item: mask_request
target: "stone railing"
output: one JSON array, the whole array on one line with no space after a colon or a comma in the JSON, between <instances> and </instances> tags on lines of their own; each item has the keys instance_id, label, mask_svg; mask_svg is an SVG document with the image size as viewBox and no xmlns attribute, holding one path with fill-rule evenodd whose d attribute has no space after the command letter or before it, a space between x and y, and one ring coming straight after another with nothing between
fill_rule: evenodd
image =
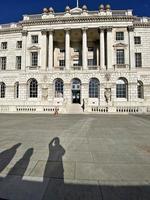
<instances>
[{"instance_id":1,"label":"stone railing","mask_svg":"<svg viewBox=\"0 0 150 200\"><path fill-rule=\"evenodd\" d=\"M95 65L91 66L92 65L88 66L88 69L91 70L96 70L100 69L100 67Z\"/></svg>"},{"instance_id":2,"label":"stone railing","mask_svg":"<svg viewBox=\"0 0 150 200\"><path fill-rule=\"evenodd\" d=\"M82 66L71 66L71 70L82 70Z\"/></svg>"}]
</instances>

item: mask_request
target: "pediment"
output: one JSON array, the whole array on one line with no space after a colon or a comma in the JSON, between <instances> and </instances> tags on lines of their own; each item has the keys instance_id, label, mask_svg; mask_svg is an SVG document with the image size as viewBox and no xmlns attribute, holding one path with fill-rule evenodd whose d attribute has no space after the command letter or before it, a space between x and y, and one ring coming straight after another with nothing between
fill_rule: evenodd
<instances>
[{"instance_id":1,"label":"pediment","mask_svg":"<svg viewBox=\"0 0 150 200\"><path fill-rule=\"evenodd\" d=\"M82 9L77 7L76 7L70 10L71 15L72 14L81 14L82 13Z\"/></svg>"},{"instance_id":2,"label":"pediment","mask_svg":"<svg viewBox=\"0 0 150 200\"><path fill-rule=\"evenodd\" d=\"M122 43L118 43L112 46L117 47L123 47L123 48L127 47L127 44Z\"/></svg>"},{"instance_id":3,"label":"pediment","mask_svg":"<svg viewBox=\"0 0 150 200\"><path fill-rule=\"evenodd\" d=\"M32 46L27 49L29 50L39 50L40 48L36 46Z\"/></svg>"}]
</instances>

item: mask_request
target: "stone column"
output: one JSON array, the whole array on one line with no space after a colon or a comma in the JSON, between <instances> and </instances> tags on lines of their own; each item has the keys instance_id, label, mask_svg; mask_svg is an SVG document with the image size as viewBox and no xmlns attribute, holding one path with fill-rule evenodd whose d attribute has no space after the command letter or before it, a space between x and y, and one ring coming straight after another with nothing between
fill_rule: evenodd
<instances>
[{"instance_id":1,"label":"stone column","mask_svg":"<svg viewBox=\"0 0 150 200\"><path fill-rule=\"evenodd\" d=\"M70 29L65 29L65 65L67 70L69 70L70 64Z\"/></svg>"},{"instance_id":2,"label":"stone column","mask_svg":"<svg viewBox=\"0 0 150 200\"><path fill-rule=\"evenodd\" d=\"M27 65L26 67L27 64L26 63L26 58L27 54L26 56L27 44L27 38L28 32L26 31L22 31L22 53L23 51L22 58L22 64L21 68L22 70L26 70Z\"/></svg>"},{"instance_id":3,"label":"stone column","mask_svg":"<svg viewBox=\"0 0 150 200\"><path fill-rule=\"evenodd\" d=\"M100 28L99 33L100 33L99 38L100 36L100 68L104 68L105 64L105 52L104 37L104 28Z\"/></svg>"},{"instance_id":4,"label":"stone column","mask_svg":"<svg viewBox=\"0 0 150 200\"><path fill-rule=\"evenodd\" d=\"M48 65L47 60L47 30L43 30L41 31L42 37L42 41L41 56L41 66L43 70L47 70L47 63Z\"/></svg>"},{"instance_id":5,"label":"stone column","mask_svg":"<svg viewBox=\"0 0 150 200\"><path fill-rule=\"evenodd\" d=\"M107 69L112 69L113 68L112 63L112 56L113 52L112 45L112 29L113 28L109 27L107 29Z\"/></svg>"},{"instance_id":6,"label":"stone column","mask_svg":"<svg viewBox=\"0 0 150 200\"><path fill-rule=\"evenodd\" d=\"M53 59L54 55L53 50L53 30L51 30L53 29L49 30L49 55L48 53L49 57L48 61L49 59L49 70L51 70L52 72L53 66Z\"/></svg>"},{"instance_id":7,"label":"stone column","mask_svg":"<svg viewBox=\"0 0 150 200\"><path fill-rule=\"evenodd\" d=\"M82 63L83 69L85 69L86 71L87 67L87 28L83 28L82 31Z\"/></svg>"},{"instance_id":8,"label":"stone column","mask_svg":"<svg viewBox=\"0 0 150 200\"><path fill-rule=\"evenodd\" d=\"M135 67L135 59L134 44L134 27L130 26L129 28L128 26L129 40L129 67L130 69L134 69Z\"/></svg>"}]
</instances>

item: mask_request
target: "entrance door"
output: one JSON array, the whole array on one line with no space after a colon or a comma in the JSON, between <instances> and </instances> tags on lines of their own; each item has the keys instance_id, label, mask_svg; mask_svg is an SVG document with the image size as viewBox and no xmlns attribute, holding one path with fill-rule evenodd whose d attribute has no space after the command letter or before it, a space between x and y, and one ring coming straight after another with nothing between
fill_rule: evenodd
<instances>
[{"instance_id":1,"label":"entrance door","mask_svg":"<svg viewBox=\"0 0 150 200\"><path fill-rule=\"evenodd\" d=\"M81 88L80 90L81 86L81 81L78 79L73 79L72 82L72 103L76 104L80 104L81 102Z\"/></svg>"}]
</instances>

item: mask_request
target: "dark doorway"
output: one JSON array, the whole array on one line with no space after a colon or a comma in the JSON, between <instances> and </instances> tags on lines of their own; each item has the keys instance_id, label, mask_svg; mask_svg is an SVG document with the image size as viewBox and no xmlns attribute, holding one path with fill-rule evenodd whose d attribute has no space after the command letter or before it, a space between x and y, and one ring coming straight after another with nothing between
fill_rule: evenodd
<instances>
[{"instance_id":1,"label":"dark doorway","mask_svg":"<svg viewBox=\"0 0 150 200\"><path fill-rule=\"evenodd\" d=\"M76 78L72 80L72 103L75 104L80 104L81 102L81 81L78 79Z\"/></svg>"}]
</instances>

